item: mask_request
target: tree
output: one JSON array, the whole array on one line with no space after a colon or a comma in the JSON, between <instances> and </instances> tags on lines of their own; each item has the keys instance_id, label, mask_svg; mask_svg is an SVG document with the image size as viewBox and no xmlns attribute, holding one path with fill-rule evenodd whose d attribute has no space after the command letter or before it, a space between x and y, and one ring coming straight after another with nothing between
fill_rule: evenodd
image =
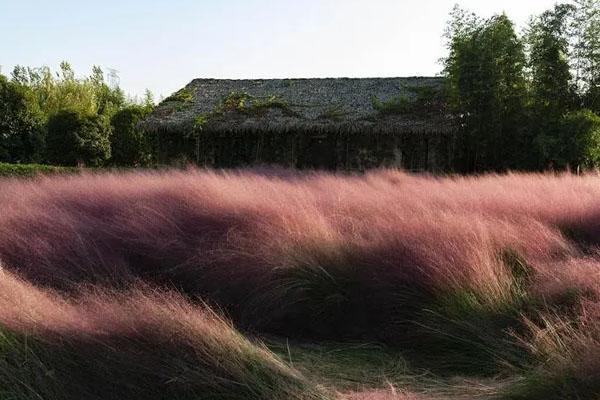
<instances>
[{"instance_id":1,"label":"tree","mask_svg":"<svg viewBox=\"0 0 600 400\"><path fill-rule=\"evenodd\" d=\"M564 114L573 109L576 104L576 95L569 63L569 44L568 19L575 9L572 5L557 5L551 10L547 11L531 21L526 36L529 58L529 63L531 75L532 106L536 115L536 122L544 130L558 122Z\"/></svg>"},{"instance_id":2,"label":"tree","mask_svg":"<svg viewBox=\"0 0 600 400\"><path fill-rule=\"evenodd\" d=\"M92 74L89 79L89 83L91 84L91 88L95 101L97 107L96 112L99 115L105 116L108 120L120 109L125 105L125 96L121 89L117 86L112 88L105 82L104 74L101 68L95 65L92 69Z\"/></svg>"},{"instance_id":3,"label":"tree","mask_svg":"<svg viewBox=\"0 0 600 400\"><path fill-rule=\"evenodd\" d=\"M0 160L13 163L20 162L34 162L39 161L43 147L44 140L41 122L38 117L30 109L30 104L26 94L20 86L8 81L6 77L0 74Z\"/></svg>"},{"instance_id":4,"label":"tree","mask_svg":"<svg viewBox=\"0 0 600 400\"><path fill-rule=\"evenodd\" d=\"M600 0L575 0L575 14L572 21L574 49L573 66L576 71L577 84L582 96L584 106L600 113Z\"/></svg>"},{"instance_id":5,"label":"tree","mask_svg":"<svg viewBox=\"0 0 600 400\"><path fill-rule=\"evenodd\" d=\"M110 149L109 132L97 115L84 115L75 111L66 110L59 112L51 117L48 122L46 143L47 147L47 158L51 163L68 166L74 166L81 163L92 166L99 166L110 157Z\"/></svg>"},{"instance_id":6,"label":"tree","mask_svg":"<svg viewBox=\"0 0 600 400\"><path fill-rule=\"evenodd\" d=\"M153 110L149 105L144 106L140 105L131 105L115 113L111 120L112 132L111 140L112 156L111 161L116 165L132 166L145 165L149 163L151 156L150 144L145 135L143 130L138 127L138 123Z\"/></svg>"},{"instance_id":7,"label":"tree","mask_svg":"<svg viewBox=\"0 0 600 400\"><path fill-rule=\"evenodd\" d=\"M150 112L154 109L155 105L155 101L153 93L148 89L146 89L144 95L144 97L142 101L142 105Z\"/></svg>"},{"instance_id":8,"label":"tree","mask_svg":"<svg viewBox=\"0 0 600 400\"><path fill-rule=\"evenodd\" d=\"M137 121L153 109L154 103L152 93L147 91L141 103L136 105L137 101L126 98L123 92L118 86L113 71L107 80L101 67L94 66L89 77L78 78L70 64L62 61L59 71L55 73L49 67L33 68L17 66L13 70L11 82L2 82L13 90L18 91L26 103L22 108L29 112L21 115L34 115L45 129L41 133L48 131L48 146L47 155L49 161L70 165L82 162L93 165L102 164L110 154L108 145L110 133L114 125L117 131L114 145L116 149L114 161L123 162L134 165L147 162L148 152L141 133L136 127ZM16 149L1 151L11 155L10 161L24 161L25 157L17 156ZM43 154L43 145L31 145L39 149L38 153ZM12 142L21 137L14 135L10 135ZM131 106L116 118L117 112ZM26 130L18 128L25 136ZM4 122L8 124L9 119L5 118Z\"/></svg>"},{"instance_id":9,"label":"tree","mask_svg":"<svg viewBox=\"0 0 600 400\"><path fill-rule=\"evenodd\" d=\"M71 110L88 115L98 115L103 117L103 121L108 127L111 116L126 103L124 94L118 86L110 87L106 82L101 67L94 66L90 77L77 78L74 71L69 63L63 61L60 66L60 71L55 74L47 67L35 68L15 67L12 74L12 81L20 86L30 94L28 95L32 100L32 108L41 114L46 122L52 116L63 110Z\"/></svg>"},{"instance_id":10,"label":"tree","mask_svg":"<svg viewBox=\"0 0 600 400\"><path fill-rule=\"evenodd\" d=\"M544 155L547 159L552 161L557 168L575 168L579 167L594 168L600 167L600 116L589 110L580 110L566 114L559 124L555 135L544 135L540 136L539 141L540 146Z\"/></svg>"},{"instance_id":11,"label":"tree","mask_svg":"<svg viewBox=\"0 0 600 400\"><path fill-rule=\"evenodd\" d=\"M531 111L530 130L535 136L534 142L540 156L539 165L544 166L551 162L557 163L558 156L548 149L560 150L554 144L559 143L566 144L562 137L565 133L560 130L564 128L563 119L566 114L577 107L577 95L570 64L570 43L569 20L574 14L575 8L571 5L560 4L531 20L525 37L529 56Z\"/></svg>"},{"instance_id":12,"label":"tree","mask_svg":"<svg viewBox=\"0 0 600 400\"><path fill-rule=\"evenodd\" d=\"M524 70L526 62L523 43L515 32L513 24L506 15L498 15L486 20L482 20L473 15L465 12L459 8L454 9L447 34L448 39L449 55L445 60L445 70L449 102L455 113L460 117L461 139L459 143L458 168L465 172L488 170L502 170L525 166L529 155L524 151L532 140L526 133L526 124L525 103L527 92Z\"/></svg>"}]
</instances>

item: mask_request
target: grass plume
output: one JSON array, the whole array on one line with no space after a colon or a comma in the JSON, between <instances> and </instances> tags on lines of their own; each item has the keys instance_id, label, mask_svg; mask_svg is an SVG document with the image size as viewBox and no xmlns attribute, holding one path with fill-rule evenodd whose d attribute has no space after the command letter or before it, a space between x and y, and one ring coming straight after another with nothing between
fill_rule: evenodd
<instances>
[{"instance_id":1,"label":"grass plume","mask_svg":"<svg viewBox=\"0 0 600 400\"><path fill-rule=\"evenodd\" d=\"M60 290L67 299L77 296L83 285L95 285L126 294L142 280L146 286L178 291L220 309L244 332L284 336L299 340L319 340L377 342L404 354L411 365L441 373L462 373L475 376L505 376L527 368L536 370L545 364L531 327L547 330L546 315L577 322L558 336L556 343L568 343L570 350L594 348L594 336L582 328L583 305L600 300L600 267L597 238L600 231L600 176L517 174L436 178L383 170L359 176L267 170L221 172L190 170L42 177L32 181L0 180L0 259L8 271L45 290ZM544 376L568 361L563 360L538 371ZM568 354L556 346L547 346L547 353Z\"/></svg>"}]
</instances>

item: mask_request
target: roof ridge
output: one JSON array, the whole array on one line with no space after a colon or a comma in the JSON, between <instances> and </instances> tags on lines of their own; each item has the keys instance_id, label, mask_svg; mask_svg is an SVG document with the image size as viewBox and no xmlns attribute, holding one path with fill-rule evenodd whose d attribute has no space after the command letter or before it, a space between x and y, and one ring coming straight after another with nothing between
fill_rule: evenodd
<instances>
[{"instance_id":1,"label":"roof ridge","mask_svg":"<svg viewBox=\"0 0 600 400\"><path fill-rule=\"evenodd\" d=\"M255 82L270 81L316 81L339 80L364 81L371 80L440 80L444 77L436 76L393 76L391 77L316 77L308 78L304 77L298 78L224 78L195 78L189 83L196 82L208 82L206 81L224 82L228 81L235 82L246 82L251 81Z\"/></svg>"}]
</instances>

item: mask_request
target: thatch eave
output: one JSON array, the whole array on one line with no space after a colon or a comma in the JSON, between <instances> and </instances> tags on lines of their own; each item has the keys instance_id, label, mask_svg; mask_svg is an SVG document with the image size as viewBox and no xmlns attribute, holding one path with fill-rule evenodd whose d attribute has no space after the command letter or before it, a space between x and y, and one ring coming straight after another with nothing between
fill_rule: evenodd
<instances>
[{"instance_id":1,"label":"thatch eave","mask_svg":"<svg viewBox=\"0 0 600 400\"><path fill-rule=\"evenodd\" d=\"M385 133L392 133L400 131L418 133L434 132L439 133L451 133L456 131L456 126L450 118L433 121L424 119L418 120L392 119L388 118L377 121L366 120L338 121L334 122L290 120L272 122L264 119L224 120L207 123L200 129L196 128L194 122L190 120L172 121L168 123L146 123L142 125L148 132L180 132L191 133L195 130L217 132L235 132L262 131L271 132L275 131L288 132L325 132L356 133L366 133L374 131Z\"/></svg>"}]
</instances>

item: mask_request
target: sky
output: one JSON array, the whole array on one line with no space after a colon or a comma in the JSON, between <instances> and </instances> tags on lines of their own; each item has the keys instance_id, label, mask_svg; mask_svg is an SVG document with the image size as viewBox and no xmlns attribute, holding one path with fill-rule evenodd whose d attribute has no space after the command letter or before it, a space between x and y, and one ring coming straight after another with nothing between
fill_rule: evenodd
<instances>
[{"instance_id":1,"label":"sky","mask_svg":"<svg viewBox=\"0 0 600 400\"><path fill-rule=\"evenodd\" d=\"M95 1L69 0L0 0L0 64L2 73L8 75L15 65L35 66L48 65L56 70L62 60L69 61L79 75L88 74L94 64L117 71L120 85L127 94L140 96L149 88L158 98L169 95L195 78L275 78L430 76L441 71L439 60L446 52L442 36L450 13L457 0L154 0L107 0ZM556 0L461 0L459 5L485 17L505 11L520 28L525 25L529 17L551 7Z\"/></svg>"}]
</instances>

